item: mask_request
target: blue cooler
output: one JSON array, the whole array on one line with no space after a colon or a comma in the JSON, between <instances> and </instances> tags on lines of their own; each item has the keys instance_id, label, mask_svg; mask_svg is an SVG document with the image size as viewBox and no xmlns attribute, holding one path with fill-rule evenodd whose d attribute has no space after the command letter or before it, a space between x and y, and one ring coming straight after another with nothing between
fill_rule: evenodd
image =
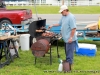
<instances>
[{"instance_id":1,"label":"blue cooler","mask_svg":"<svg viewBox=\"0 0 100 75\"><path fill-rule=\"evenodd\" d=\"M95 44L89 44L83 43L79 43L78 45L79 47L77 51L76 49L76 54L79 55L91 56L95 56L96 54L97 48Z\"/></svg>"}]
</instances>

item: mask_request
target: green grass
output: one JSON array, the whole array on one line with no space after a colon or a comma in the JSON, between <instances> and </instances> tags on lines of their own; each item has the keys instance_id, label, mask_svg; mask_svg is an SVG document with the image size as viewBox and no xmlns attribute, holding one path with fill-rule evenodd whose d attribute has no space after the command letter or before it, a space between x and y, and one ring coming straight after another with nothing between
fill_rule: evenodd
<instances>
[{"instance_id":1,"label":"green grass","mask_svg":"<svg viewBox=\"0 0 100 75\"><path fill-rule=\"evenodd\" d=\"M72 13L77 14L99 14L100 12L100 6L69 6L69 9ZM59 14L59 11L58 13L60 6L36 6L36 9L38 14ZM35 12L36 14L35 10L35 7L33 6L7 6L7 9L31 9L34 15Z\"/></svg>"},{"instance_id":2,"label":"green grass","mask_svg":"<svg viewBox=\"0 0 100 75\"><path fill-rule=\"evenodd\" d=\"M20 58L15 58L13 63L12 61L9 65L3 67L3 68L0 69L0 75L52 75L50 74L55 75L65 75L62 71L62 73L57 72L58 66L59 65L57 56L56 47L54 44L52 47L52 65L50 65L50 61L49 61L50 59L49 54L45 54L47 55L45 57L41 57L37 59L37 62L35 66L34 61L34 57L31 51L32 50L26 51L19 50L19 54ZM100 56L100 42L86 41L82 40L84 41L78 41L81 43L88 43L95 44L97 45L97 49L98 49L96 54L97 55L93 57L83 56L79 56L74 53L74 63L72 72L66 74L69 75L92 75L96 74L94 75L99 75L100 71L100 60L99 62ZM59 53L61 57L61 59L63 59L64 61L65 57L63 42L61 41L59 41ZM96 73L92 73L95 72L97 70L99 70L99 74L98 72ZM84 72L77 72L75 71L80 71L80 70ZM74 71L76 72L73 72ZM91 71L93 72L90 72Z\"/></svg>"}]
</instances>

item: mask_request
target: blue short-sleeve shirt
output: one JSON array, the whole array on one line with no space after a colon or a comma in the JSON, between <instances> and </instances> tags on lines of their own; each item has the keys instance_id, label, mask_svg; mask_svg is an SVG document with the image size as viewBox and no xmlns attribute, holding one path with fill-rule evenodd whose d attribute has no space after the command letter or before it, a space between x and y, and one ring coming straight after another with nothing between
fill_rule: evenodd
<instances>
[{"instance_id":1,"label":"blue short-sleeve shirt","mask_svg":"<svg viewBox=\"0 0 100 75\"><path fill-rule=\"evenodd\" d=\"M64 42L66 42L67 44L69 37L70 39L71 30L74 28L76 28L76 22L75 18L73 14L70 13L66 16L62 16L62 17L59 22L59 23L61 26L61 32ZM77 40L77 37L75 33L72 40L74 41Z\"/></svg>"}]
</instances>

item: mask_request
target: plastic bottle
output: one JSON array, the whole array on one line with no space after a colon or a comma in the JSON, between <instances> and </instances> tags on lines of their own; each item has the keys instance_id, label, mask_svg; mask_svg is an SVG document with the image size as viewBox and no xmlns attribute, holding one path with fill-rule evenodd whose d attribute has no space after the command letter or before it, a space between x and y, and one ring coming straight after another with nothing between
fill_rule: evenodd
<instances>
[{"instance_id":1,"label":"plastic bottle","mask_svg":"<svg viewBox=\"0 0 100 75\"><path fill-rule=\"evenodd\" d=\"M63 67L62 60L60 60L60 63L58 69L59 72L63 71Z\"/></svg>"}]
</instances>

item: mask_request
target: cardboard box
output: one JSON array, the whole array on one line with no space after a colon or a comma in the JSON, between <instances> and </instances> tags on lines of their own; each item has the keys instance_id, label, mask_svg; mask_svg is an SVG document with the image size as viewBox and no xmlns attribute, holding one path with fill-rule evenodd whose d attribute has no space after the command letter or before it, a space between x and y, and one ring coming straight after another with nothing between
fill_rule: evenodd
<instances>
[{"instance_id":1,"label":"cardboard box","mask_svg":"<svg viewBox=\"0 0 100 75\"><path fill-rule=\"evenodd\" d=\"M87 28L91 30L97 30L98 28L98 22L90 24L89 24L83 29L87 29Z\"/></svg>"}]
</instances>

